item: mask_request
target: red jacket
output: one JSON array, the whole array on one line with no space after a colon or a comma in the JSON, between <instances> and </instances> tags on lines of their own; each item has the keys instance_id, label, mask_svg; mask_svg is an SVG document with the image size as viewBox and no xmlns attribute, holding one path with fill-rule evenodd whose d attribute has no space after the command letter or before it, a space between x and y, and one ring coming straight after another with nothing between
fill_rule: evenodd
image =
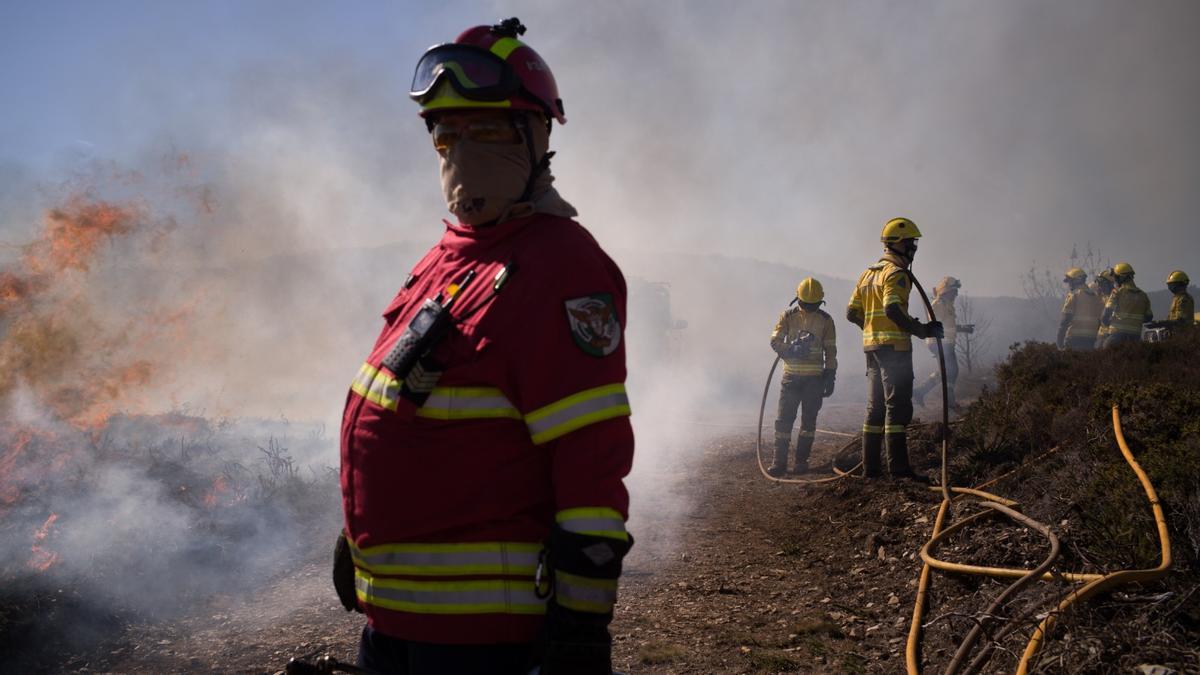
<instances>
[{"instance_id":1,"label":"red jacket","mask_svg":"<svg viewBox=\"0 0 1200 675\"><path fill-rule=\"evenodd\" d=\"M538 214L484 228L448 224L444 237L421 260L384 314L385 326L353 384L345 408L341 439L341 478L346 529L354 555L359 600L373 628L396 638L439 643L527 642L535 638L546 604L534 594L533 574L543 542L556 520L565 530L624 539L629 497L622 482L632 464L633 440L625 388L624 323L627 291L620 271L583 227L567 219ZM445 368L429 398L419 408L399 395L399 383L381 363L424 301L444 291L472 268L478 276L457 298L450 312L466 319L452 329L431 353ZM493 296L494 278L507 265L508 281Z\"/></svg>"}]
</instances>

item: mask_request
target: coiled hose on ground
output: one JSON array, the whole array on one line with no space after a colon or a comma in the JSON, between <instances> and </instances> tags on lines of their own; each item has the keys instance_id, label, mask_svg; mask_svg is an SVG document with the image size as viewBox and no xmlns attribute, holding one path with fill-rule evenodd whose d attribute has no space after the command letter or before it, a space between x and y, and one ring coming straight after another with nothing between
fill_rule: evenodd
<instances>
[{"instance_id":1,"label":"coiled hose on ground","mask_svg":"<svg viewBox=\"0 0 1200 675\"><path fill-rule=\"evenodd\" d=\"M942 529L949 504L943 500L934 523L933 534L920 553L925 564L921 573L906 652L906 666L910 674L921 673L918 654L922 618L931 569L998 577L1019 577L1017 582L1005 589L985 611L981 620L962 643L945 671L948 675L977 672L985 663L994 645L1017 626L1011 623L996 634L988 646L964 667L964 660L998 609L1019 590L1035 580L1058 580L1085 584L1070 592L1039 624L1025 648L1017 669L1018 675L1027 675L1042 644L1060 615L1073 604L1119 584L1151 581L1162 577L1171 565L1170 543L1166 520L1152 483L1132 454L1123 435L1118 407L1112 409L1114 433L1123 456L1142 484L1155 518L1161 549L1161 562L1156 568L1115 571L1107 574L1049 573L1048 569L1057 556L1058 542L1049 528L1005 507L1016 505L1011 501L977 489L953 488L954 492L982 497L982 505L991 510L971 516ZM948 536L985 515L999 511L1046 535L1051 544L1051 552L1042 564L1031 570L965 565L940 561L932 556L933 549ZM1054 449L1021 466L1027 466L1056 450Z\"/></svg>"}]
</instances>

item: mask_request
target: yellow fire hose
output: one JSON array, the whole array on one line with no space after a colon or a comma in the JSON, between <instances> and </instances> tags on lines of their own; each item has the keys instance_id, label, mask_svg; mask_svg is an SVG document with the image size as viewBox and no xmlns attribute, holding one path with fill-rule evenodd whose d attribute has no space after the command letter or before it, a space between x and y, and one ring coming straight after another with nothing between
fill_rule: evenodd
<instances>
[{"instance_id":1,"label":"yellow fire hose","mask_svg":"<svg viewBox=\"0 0 1200 675\"><path fill-rule=\"evenodd\" d=\"M939 508L930 540L922 547L921 556L924 564L921 572L906 651L906 667L910 674L920 673L918 653L923 615L931 570L935 568L949 571L998 577L1017 577L1018 581L1004 591L983 614L988 617L1009 598L1034 579L1085 582L1083 586L1069 593L1037 628L1025 649L1017 670L1018 675L1027 675L1031 663L1059 615L1074 603L1119 584L1150 581L1160 578L1169 569L1171 561L1170 544L1165 517L1152 484L1130 451L1122 432L1118 407L1113 406L1114 432L1123 456L1141 482L1154 513L1162 550L1162 561L1156 568L1118 571L1109 574L1049 573L1047 569L1057 554L1056 540L1046 527L1030 520L1024 524L1040 531L1051 539L1053 555L1033 570L964 565L937 560L930 553L942 540L988 513L984 512L970 516L943 529L944 520L949 508L949 500L944 499ZM1026 520L1024 516L1003 506L1015 503L977 489L953 488L953 492L981 497L985 506L1019 520ZM983 629L981 621L963 642L947 669L948 674L956 673ZM966 667L965 672L975 672L983 665L992 650L988 646ZM1056 452L1056 447L1036 459ZM996 483L997 478L982 485Z\"/></svg>"},{"instance_id":2,"label":"yellow fire hose","mask_svg":"<svg viewBox=\"0 0 1200 675\"><path fill-rule=\"evenodd\" d=\"M773 379L773 375L782 357L777 356L772 364L765 384L761 401L757 427L756 456L758 467L762 475L769 480L780 483L803 484L818 484L835 482L844 478L854 477L853 472L861 466L861 462L847 472L843 472L834 467L835 476L808 479L790 478L777 478L768 474L762 458L762 429L766 402ZM836 435L844 435L839 432L826 432ZM858 442L856 438L851 444Z\"/></svg>"}]
</instances>

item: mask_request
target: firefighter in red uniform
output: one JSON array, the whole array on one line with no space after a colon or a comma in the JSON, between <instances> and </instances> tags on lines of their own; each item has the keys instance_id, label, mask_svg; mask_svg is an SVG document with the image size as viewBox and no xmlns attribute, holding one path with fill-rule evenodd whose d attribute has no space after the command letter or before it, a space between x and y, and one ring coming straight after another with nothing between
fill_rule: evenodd
<instances>
[{"instance_id":1,"label":"firefighter in red uniform","mask_svg":"<svg viewBox=\"0 0 1200 675\"><path fill-rule=\"evenodd\" d=\"M442 240L419 261L384 314L384 328L350 388L341 433L341 474L345 527L335 552L334 582L344 606L366 613L358 664L375 671L420 674L525 673L539 665L542 673L611 673L610 624L623 557L633 542L626 530L628 495L622 480L632 466L633 440L626 393L623 330L627 293L622 274L551 185L548 145L551 121L566 122L553 75L536 52L519 40L525 28L513 18L497 25L472 27L451 43L433 47L418 61L410 94L419 104L440 161L443 193L456 222L446 222Z\"/></svg>"}]
</instances>

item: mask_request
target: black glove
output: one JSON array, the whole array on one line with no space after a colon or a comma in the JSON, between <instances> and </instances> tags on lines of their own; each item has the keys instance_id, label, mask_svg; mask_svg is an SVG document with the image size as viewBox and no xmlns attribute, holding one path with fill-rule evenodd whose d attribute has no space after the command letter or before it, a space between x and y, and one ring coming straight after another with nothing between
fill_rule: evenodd
<instances>
[{"instance_id":1,"label":"black glove","mask_svg":"<svg viewBox=\"0 0 1200 675\"><path fill-rule=\"evenodd\" d=\"M823 371L822 378L823 387L822 396L826 398L831 396L834 391L835 385L836 371L831 370Z\"/></svg>"},{"instance_id":2,"label":"black glove","mask_svg":"<svg viewBox=\"0 0 1200 675\"><path fill-rule=\"evenodd\" d=\"M355 577L355 570L349 544L343 531L338 537L335 545L333 571L333 583L342 606L348 611L362 612L357 599Z\"/></svg>"},{"instance_id":3,"label":"black glove","mask_svg":"<svg viewBox=\"0 0 1200 675\"><path fill-rule=\"evenodd\" d=\"M607 629L613 613L577 610L563 605L568 602L564 597L561 605L558 591L566 575L599 581L610 579L614 586L621 573L621 561L632 545L632 537L627 541L566 531L556 526L552 531L548 545L548 565L554 570L556 594L548 603L544 627L546 643L541 668L541 675L612 675L611 637Z\"/></svg>"},{"instance_id":4,"label":"black glove","mask_svg":"<svg viewBox=\"0 0 1200 675\"><path fill-rule=\"evenodd\" d=\"M917 324L921 332L916 337L923 338L944 338L944 329L941 322L935 320L922 324Z\"/></svg>"}]
</instances>

